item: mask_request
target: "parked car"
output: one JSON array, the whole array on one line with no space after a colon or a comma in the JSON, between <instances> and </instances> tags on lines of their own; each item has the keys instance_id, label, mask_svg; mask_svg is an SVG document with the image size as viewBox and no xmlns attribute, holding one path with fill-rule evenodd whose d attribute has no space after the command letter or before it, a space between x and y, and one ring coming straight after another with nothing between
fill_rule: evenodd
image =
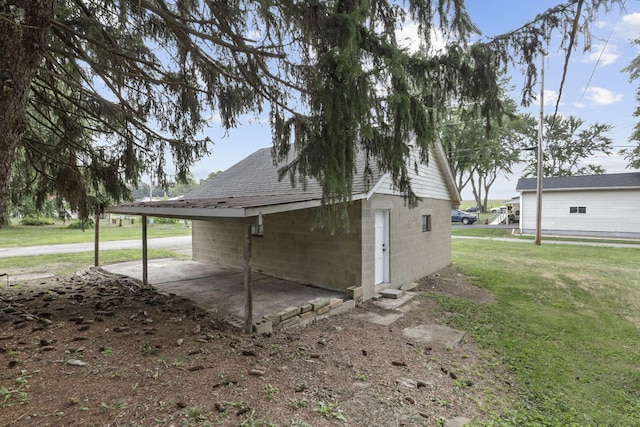
<instances>
[{"instance_id":1,"label":"parked car","mask_svg":"<svg viewBox=\"0 0 640 427\"><path fill-rule=\"evenodd\" d=\"M501 206L497 207L491 208L490 212L493 213L502 212L506 212L507 210L507 206Z\"/></svg>"},{"instance_id":2,"label":"parked car","mask_svg":"<svg viewBox=\"0 0 640 427\"><path fill-rule=\"evenodd\" d=\"M469 225L472 224L477 221L478 218L474 215L461 211L457 209L452 209L451 212L451 221L454 222L460 222L465 225Z\"/></svg>"},{"instance_id":3,"label":"parked car","mask_svg":"<svg viewBox=\"0 0 640 427\"><path fill-rule=\"evenodd\" d=\"M471 206L464 210L467 212L477 212L479 211L479 207L477 206Z\"/></svg>"}]
</instances>

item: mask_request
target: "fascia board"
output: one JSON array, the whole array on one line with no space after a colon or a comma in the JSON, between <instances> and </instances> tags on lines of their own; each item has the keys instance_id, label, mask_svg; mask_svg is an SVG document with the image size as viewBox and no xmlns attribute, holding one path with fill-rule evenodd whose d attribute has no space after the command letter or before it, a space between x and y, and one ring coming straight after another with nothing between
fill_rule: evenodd
<instances>
[{"instance_id":1,"label":"fascia board","mask_svg":"<svg viewBox=\"0 0 640 427\"><path fill-rule=\"evenodd\" d=\"M136 215L154 216L163 217L190 218L209 218L214 217L241 218L246 217L246 208L191 208L169 207L158 208L154 207L140 207L118 206L112 206L105 209L105 212L110 213Z\"/></svg>"}]
</instances>

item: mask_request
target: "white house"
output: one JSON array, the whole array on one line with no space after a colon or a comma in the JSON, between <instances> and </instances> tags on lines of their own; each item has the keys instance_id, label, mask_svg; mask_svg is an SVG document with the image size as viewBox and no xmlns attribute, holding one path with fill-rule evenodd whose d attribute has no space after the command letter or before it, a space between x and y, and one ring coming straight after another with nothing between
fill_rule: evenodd
<instances>
[{"instance_id":1,"label":"white house","mask_svg":"<svg viewBox=\"0 0 640 427\"><path fill-rule=\"evenodd\" d=\"M628 173L543 178L541 228L543 234L607 237L640 238L640 222L637 217L640 212L640 172ZM520 194L520 229L522 233L529 234L535 233L537 202L537 178L522 178L518 181L516 189Z\"/></svg>"}]
</instances>

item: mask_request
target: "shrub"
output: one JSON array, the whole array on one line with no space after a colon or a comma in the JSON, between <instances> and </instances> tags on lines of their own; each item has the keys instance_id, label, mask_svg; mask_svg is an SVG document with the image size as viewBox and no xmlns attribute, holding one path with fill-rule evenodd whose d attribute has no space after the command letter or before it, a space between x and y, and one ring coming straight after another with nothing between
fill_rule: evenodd
<instances>
[{"instance_id":1,"label":"shrub","mask_svg":"<svg viewBox=\"0 0 640 427\"><path fill-rule=\"evenodd\" d=\"M55 224L54 220L50 218L40 217L24 217L20 222L21 225L32 226L53 225Z\"/></svg>"},{"instance_id":2,"label":"shrub","mask_svg":"<svg viewBox=\"0 0 640 427\"><path fill-rule=\"evenodd\" d=\"M94 226L94 221L90 219L83 221L77 220L70 223L65 227L68 229L81 229L83 230L87 228L93 228Z\"/></svg>"},{"instance_id":3,"label":"shrub","mask_svg":"<svg viewBox=\"0 0 640 427\"><path fill-rule=\"evenodd\" d=\"M176 223L180 221L179 219L163 217L153 217L154 219L154 223L157 224L172 224Z\"/></svg>"}]
</instances>

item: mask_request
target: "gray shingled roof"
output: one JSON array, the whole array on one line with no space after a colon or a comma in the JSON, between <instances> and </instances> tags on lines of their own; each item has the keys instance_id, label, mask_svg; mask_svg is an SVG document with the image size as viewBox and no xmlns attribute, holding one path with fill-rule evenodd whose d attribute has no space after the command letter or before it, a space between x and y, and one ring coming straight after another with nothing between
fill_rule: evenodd
<instances>
[{"instance_id":1,"label":"gray shingled roof","mask_svg":"<svg viewBox=\"0 0 640 427\"><path fill-rule=\"evenodd\" d=\"M299 182L293 188L287 175L280 182L278 178L278 170L284 165L274 165L270 148L264 148L255 152L218 175L206 181L197 188L184 196L185 200L204 199L216 199L232 197L267 196L299 196L300 201L322 197L322 189L315 179L308 179L306 188ZM353 195L367 193L372 186L376 183L381 176L373 164L374 178L372 182L367 182L363 174L365 163L365 157L363 154L356 157L356 165L357 173L354 177L353 184Z\"/></svg>"},{"instance_id":2,"label":"gray shingled roof","mask_svg":"<svg viewBox=\"0 0 640 427\"><path fill-rule=\"evenodd\" d=\"M640 172L632 173L604 174L597 175L556 177L549 177L543 178L542 186L544 190L594 189L631 188L640 188ZM519 178L515 191L536 191L537 182L537 178Z\"/></svg>"},{"instance_id":3,"label":"gray shingled roof","mask_svg":"<svg viewBox=\"0 0 640 427\"><path fill-rule=\"evenodd\" d=\"M218 175L208 180L180 200L127 203L106 208L106 212L125 214L159 216L185 218L199 218L222 217L237 218L317 206L322 202L322 189L315 179L308 179L306 186L298 183L293 187L288 176L278 181L279 170L286 163L274 165L270 148L264 148L257 151ZM366 155L360 151L356 156L352 188L352 195L355 200L366 197L370 191L380 183L383 176L376 164L370 164L372 174L368 177L364 174L366 162ZM444 174L453 198L459 201L459 197L451 174ZM436 154L446 168L446 160L442 147L438 145Z\"/></svg>"},{"instance_id":4,"label":"gray shingled roof","mask_svg":"<svg viewBox=\"0 0 640 427\"><path fill-rule=\"evenodd\" d=\"M274 165L270 148L265 148L257 151L216 176L208 180L179 200L165 201L150 201L127 203L109 207L106 211L122 213L145 213L150 215L194 217L211 216L237 216L238 210L280 205L295 204L299 202L309 203L318 202L322 199L322 190L316 179L308 179L306 187L299 183L293 187L288 176L278 181L278 170L284 165ZM353 196L365 194L382 178L376 166L372 165L373 177L369 183L363 174L366 157L362 154L356 158L356 172L353 182Z\"/></svg>"},{"instance_id":5,"label":"gray shingled roof","mask_svg":"<svg viewBox=\"0 0 640 427\"><path fill-rule=\"evenodd\" d=\"M250 208L300 202L304 202L319 199L315 195L308 193L302 194L293 194L257 196L252 196L205 198L189 199L150 201L143 201L121 204L120 207L165 208L208 209Z\"/></svg>"}]
</instances>

